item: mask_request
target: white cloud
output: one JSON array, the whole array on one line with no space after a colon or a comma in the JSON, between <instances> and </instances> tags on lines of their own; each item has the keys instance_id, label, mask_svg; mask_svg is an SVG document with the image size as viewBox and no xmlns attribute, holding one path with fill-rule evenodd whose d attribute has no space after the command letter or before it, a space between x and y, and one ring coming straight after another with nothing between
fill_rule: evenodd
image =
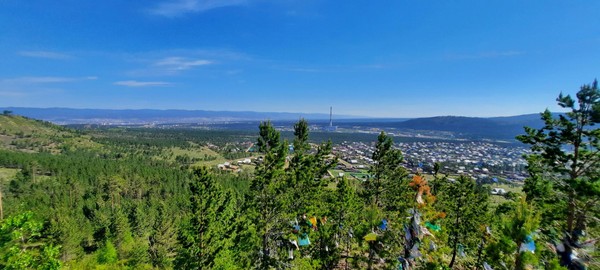
<instances>
[{"instance_id":1,"label":"white cloud","mask_svg":"<svg viewBox=\"0 0 600 270\"><path fill-rule=\"evenodd\" d=\"M189 72L195 70L211 71L210 67L218 64L220 67L224 67L228 69L241 69L243 66L256 61L253 57L236 51L212 49L208 50L204 49L171 49L171 50L144 52L133 54L125 55L123 59L129 63L131 63L133 68L128 70L123 74L133 77L149 77L174 76L185 72Z\"/></svg>"},{"instance_id":2,"label":"white cloud","mask_svg":"<svg viewBox=\"0 0 600 270\"><path fill-rule=\"evenodd\" d=\"M58 60L62 60L67 59L72 57L66 54L49 51L21 51L17 53L19 54L19 55L27 57L42 58Z\"/></svg>"},{"instance_id":3,"label":"white cloud","mask_svg":"<svg viewBox=\"0 0 600 270\"><path fill-rule=\"evenodd\" d=\"M164 67L170 70L177 71L186 70L196 66L202 66L212 64L212 62L207 60L200 59L194 60L181 57L167 57L156 62L154 65L160 67Z\"/></svg>"},{"instance_id":4,"label":"white cloud","mask_svg":"<svg viewBox=\"0 0 600 270\"><path fill-rule=\"evenodd\" d=\"M157 81L141 81L130 80L126 81L118 81L113 84L116 85L131 87L148 87L167 86L171 85L173 84L169 82Z\"/></svg>"},{"instance_id":5,"label":"white cloud","mask_svg":"<svg viewBox=\"0 0 600 270\"><path fill-rule=\"evenodd\" d=\"M198 13L207 11L212 9L230 6L236 6L246 4L248 0L168 0L159 4L155 7L149 10L149 13L152 14L167 17L177 17L187 13Z\"/></svg>"}]
</instances>

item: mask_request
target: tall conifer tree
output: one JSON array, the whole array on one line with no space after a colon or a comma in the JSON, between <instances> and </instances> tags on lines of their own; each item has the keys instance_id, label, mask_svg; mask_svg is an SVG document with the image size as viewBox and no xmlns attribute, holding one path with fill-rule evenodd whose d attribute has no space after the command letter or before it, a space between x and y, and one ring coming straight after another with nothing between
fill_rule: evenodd
<instances>
[{"instance_id":1,"label":"tall conifer tree","mask_svg":"<svg viewBox=\"0 0 600 270\"><path fill-rule=\"evenodd\" d=\"M275 241L282 231L285 223L282 217L282 203L281 198L285 184L285 177L284 168L287 155L287 143L281 141L279 132L275 130L270 121L262 122L259 126L259 137L257 143L259 152L263 154L262 162L256 168L255 176L252 180L251 185L251 194L249 199L250 207L254 208L253 218L260 241L256 268L264 269L268 269L277 265L279 261L277 254L277 247Z\"/></svg>"},{"instance_id":2,"label":"tall conifer tree","mask_svg":"<svg viewBox=\"0 0 600 270\"><path fill-rule=\"evenodd\" d=\"M527 157L530 176L526 181L524 190L527 194L527 199L545 208L550 207L552 211L544 211L543 221L550 226L549 221L559 219L564 236L554 236L562 238L564 250L559 252L562 266L575 267L572 259L573 247L577 247L589 224L598 223L592 217L597 217L600 213L600 133L600 129L594 126L600 122L600 92L597 81L591 84L582 86L576 94L576 99L568 95L560 94L556 100L559 106L569 111L555 116L548 109L540 115L545 125L540 129L525 127L526 134L516 137L522 142L530 145L533 153Z\"/></svg>"}]
</instances>

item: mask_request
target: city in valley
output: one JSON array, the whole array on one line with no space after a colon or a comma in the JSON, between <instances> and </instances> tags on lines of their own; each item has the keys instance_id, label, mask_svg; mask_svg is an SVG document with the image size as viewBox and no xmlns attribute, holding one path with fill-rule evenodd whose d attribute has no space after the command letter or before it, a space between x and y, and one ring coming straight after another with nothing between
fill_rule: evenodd
<instances>
[{"instance_id":1,"label":"city in valley","mask_svg":"<svg viewBox=\"0 0 600 270\"><path fill-rule=\"evenodd\" d=\"M372 158L375 147L375 142L379 132L384 132L393 138L396 142L394 147L400 150L404 156L402 164L409 172L433 175L434 164L438 162L441 167L438 173L454 178L461 175L466 175L482 183L510 183L514 185L520 185L527 176L525 155L531 153L530 149L514 140L474 139L462 138L452 132L444 131L397 129L385 127L381 128L375 127L370 123L370 127L364 127L365 123L352 122L351 124L344 123L340 126L331 126L315 124L310 126L312 141L312 150L316 151L319 143L328 140L332 140L333 144L332 154L337 158L337 166L328 171L330 177L346 177L358 180L365 181L370 177L369 171L374 162ZM237 159L227 160L216 165L220 170L240 172L249 167L253 168L256 163L261 161L261 156L255 153L254 141L241 136L234 139L222 148L213 144L208 144L215 152L232 151L239 154L246 152L246 156ZM235 133L234 129L258 127L258 123L237 123L198 125L161 125L160 129L190 128L199 132L210 130L228 130ZM293 132L293 126L287 121L274 125L284 136ZM293 154L293 147L290 140L289 150Z\"/></svg>"}]
</instances>

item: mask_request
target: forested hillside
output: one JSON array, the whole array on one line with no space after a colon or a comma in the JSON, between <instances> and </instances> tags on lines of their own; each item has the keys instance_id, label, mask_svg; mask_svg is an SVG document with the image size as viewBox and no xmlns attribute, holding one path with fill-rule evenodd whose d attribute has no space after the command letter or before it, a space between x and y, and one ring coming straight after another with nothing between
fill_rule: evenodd
<instances>
[{"instance_id":1,"label":"forested hillside","mask_svg":"<svg viewBox=\"0 0 600 270\"><path fill-rule=\"evenodd\" d=\"M515 136L523 132L523 126L528 126L536 128L541 128L544 123L540 119L538 114L533 115L523 115L507 117L499 117L483 118L473 117L451 116L443 116L424 118L418 118L396 123L393 126L400 129L405 129L437 131L448 131L453 133L460 137L475 139L491 139L514 140ZM560 114L554 112L553 116L558 117Z\"/></svg>"},{"instance_id":2,"label":"forested hillside","mask_svg":"<svg viewBox=\"0 0 600 270\"><path fill-rule=\"evenodd\" d=\"M252 170L234 173L220 171L183 158L197 151L206 151L195 158L214 156L220 158L237 151L211 152L206 150L212 144L222 144L227 150L226 133L218 138L193 137L177 135L179 131L158 135L150 130L130 133L127 129L76 131L13 115L0 116L1 145L0 156L0 268L7 269L416 269L599 269L597 242L599 233L600 163L599 149L600 131L593 124L600 123L600 93L596 83L582 87L575 100L569 96L559 96L559 104L571 112L557 118L547 111L541 115L546 127L539 129L527 128L518 140L530 145L534 151L528 158L530 177L524 182L523 193L510 193L503 201L491 200L490 189L468 177L444 175L438 163L432 172L409 172L400 165L403 157L390 137L383 133L372 139L376 149L372 156L375 162L366 181L349 180L343 177L332 177L326 172L337 163L330 141L311 145L308 122L301 120L294 125L293 139L286 141L270 122L262 122L253 137L259 161Z\"/></svg>"}]
</instances>

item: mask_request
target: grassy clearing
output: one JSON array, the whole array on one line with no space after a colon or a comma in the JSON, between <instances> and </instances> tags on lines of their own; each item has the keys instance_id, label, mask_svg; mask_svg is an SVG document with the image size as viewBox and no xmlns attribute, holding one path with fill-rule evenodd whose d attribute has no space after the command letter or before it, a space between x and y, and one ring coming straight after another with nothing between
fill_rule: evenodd
<instances>
[{"instance_id":1,"label":"grassy clearing","mask_svg":"<svg viewBox=\"0 0 600 270\"><path fill-rule=\"evenodd\" d=\"M328 171L330 175L330 176L335 178L339 177L339 173L343 173L343 174L346 178L361 181L361 182L366 180L369 174L370 173L366 170L362 170L359 172L346 172L342 170L334 169L332 169Z\"/></svg>"},{"instance_id":2,"label":"grassy clearing","mask_svg":"<svg viewBox=\"0 0 600 270\"><path fill-rule=\"evenodd\" d=\"M499 205L506 202L507 202L511 201L507 199L503 196L497 195L490 195L489 200L490 198L490 203L492 207Z\"/></svg>"},{"instance_id":3,"label":"grassy clearing","mask_svg":"<svg viewBox=\"0 0 600 270\"><path fill-rule=\"evenodd\" d=\"M365 172L361 172L359 173L349 173L349 175L350 175L356 179L362 181L366 181L370 175L371 174L369 174Z\"/></svg>"},{"instance_id":4,"label":"grassy clearing","mask_svg":"<svg viewBox=\"0 0 600 270\"><path fill-rule=\"evenodd\" d=\"M187 155L191 158L202 159L207 158L205 157L216 158L213 160L201 160L193 164L195 166L205 166L212 167L227 161L223 156L213 150L206 147L199 147L191 149L182 149L178 147L173 147L168 150L172 153L172 161L175 161L176 156L183 156Z\"/></svg>"},{"instance_id":5,"label":"grassy clearing","mask_svg":"<svg viewBox=\"0 0 600 270\"><path fill-rule=\"evenodd\" d=\"M218 153L213 150L206 147L197 147L193 148L193 150L186 149L182 149L178 147L173 147L169 149L173 154L173 156L182 155L187 155L193 158L204 158L206 154L206 156L213 156L218 158L222 158L222 156Z\"/></svg>"},{"instance_id":6,"label":"grassy clearing","mask_svg":"<svg viewBox=\"0 0 600 270\"><path fill-rule=\"evenodd\" d=\"M489 189L497 188L501 188L505 190L506 192L510 192L519 194L519 196L525 196L524 192L522 190L523 187L522 184L496 184L490 185L492 184L487 184L483 186L485 186L491 188ZM490 195L490 199L492 207L493 206L498 205L510 201L503 196L497 195Z\"/></svg>"},{"instance_id":7,"label":"grassy clearing","mask_svg":"<svg viewBox=\"0 0 600 270\"><path fill-rule=\"evenodd\" d=\"M335 181L331 181L333 182L329 182L325 188L331 190L336 190L337 188L337 182Z\"/></svg>"},{"instance_id":8,"label":"grassy clearing","mask_svg":"<svg viewBox=\"0 0 600 270\"><path fill-rule=\"evenodd\" d=\"M207 147L196 146L191 149L184 149L177 147L173 147L166 150L170 152L169 156L171 161L175 161L177 156L188 156L191 158L200 159L191 165L193 167L200 167L207 166L205 167L215 168L218 164L222 164L226 162L229 162L233 165L239 166L242 171L250 173L254 173L256 166L253 164L238 164L238 161L242 161L247 158L253 156L249 154L249 157L235 159L230 161L217 152Z\"/></svg>"},{"instance_id":9,"label":"grassy clearing","mask_svg":"<svg viewBox=\"0 0 600 270\"><path fill-rule=\"evenodd\" d=\"M488 186L491 188L501 188L508 192L512 192L522 194L524 194L522 190L523 187L522 184L514 184L510 185L506 184L496 184L492 185L488 184L484 186Z\"/></svg>"},{"instance_id":10,"label":"grassy clearing","mask_svg":"<svg viewBox=\"0 0 600 270\"><path fill-rule=\"evenodd\" d=\"M344 176L349 176L348 173L346 173L342 170L333 169L328 171L330 174L330 176L335 178L339 176L339 173L344 173Z\"/></svg>"},{"instance_id":11,"label":"grassy clearing","mask_svg":"<svg viewBox=\"0 0 600 270\"><path fill-rule=\"evenodd\" d=\"M11 179L13 179L19 170L19 169L1 168L0 169L0 181L8 181Z\"/></svg>"}]
</instances>

